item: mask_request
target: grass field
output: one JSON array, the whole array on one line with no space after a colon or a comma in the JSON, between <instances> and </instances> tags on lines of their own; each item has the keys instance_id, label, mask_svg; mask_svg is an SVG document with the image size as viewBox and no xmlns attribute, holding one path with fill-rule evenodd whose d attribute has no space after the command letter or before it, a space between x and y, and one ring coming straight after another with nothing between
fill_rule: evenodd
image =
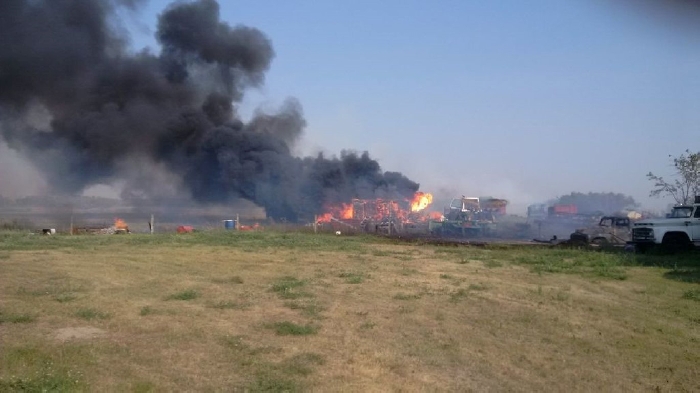
<instances>
[{"instance_id":1,"label":"grass field","mask_svg":"<svg viewBox=\"0 0 700 393\"><path fill-rule=\"evenodd\" d=\"M386 238L275 232L212 232L181 235L39 236L8 232L0 234L0 391L334 391L700 391L700 255L694 254L670 256L625 254L537 247L465 247L402 243Z\"/></svg>"}]
</instances>

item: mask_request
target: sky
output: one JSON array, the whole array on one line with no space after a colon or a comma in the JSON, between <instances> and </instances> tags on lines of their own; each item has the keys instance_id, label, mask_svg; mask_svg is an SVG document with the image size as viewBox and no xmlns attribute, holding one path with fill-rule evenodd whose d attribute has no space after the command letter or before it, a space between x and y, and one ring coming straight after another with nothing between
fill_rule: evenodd
<instances>
[{"instance_id":1,"label":"sky","mask_svg":"<svg viewBox=\"0 0 700 393\"><path fill-rule=\"evenodd\" d=\"M515 212L522 212L527 204L541 202L572 192L617 192L631 195L647 209L663 209L672 200L648 197L652 184L645 176L649 171L666 176L673 174L669 156L700 149L700 9L687 6L690 2L670 1L668 9L649 6L650 1L557 0L509 1L371 1L254 0L221 2L221 18L232 25L242 24L261 29L272 41L276 54L263 86L247 93L240 111L250 114L258 107L274 108L290 96L301 102L308 125L297 154L339 154L341 150L369 151L385 170L399 171L420 184L423 191L456 196L489 195L509 199ZM124 13L134 50L159 50L153 35L158 14L168 5L168 1L150 1L137 13ZM15 181L19 191L27 177L12 176L19 159L0 145L0 181Z\"/></svg>"}]
</instances>

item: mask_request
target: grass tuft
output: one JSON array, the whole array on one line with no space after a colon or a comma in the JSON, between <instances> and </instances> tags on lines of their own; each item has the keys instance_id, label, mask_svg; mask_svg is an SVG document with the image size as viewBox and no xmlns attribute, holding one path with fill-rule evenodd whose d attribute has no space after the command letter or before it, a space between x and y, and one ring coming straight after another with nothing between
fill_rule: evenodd
<instances>
[{"instance_id":1,"label":"grass tuft","mask_svg":"<svg viewBox=\"0 0 700 393\"><path fill-rule=\"evenodd\" d=\"M167 300L179 300L186 301L195 299L199 297L199 293L195 290L191 289L190 290L186 290L169 295L166 299Z\"/></svg>"},{"instance_id":2,"label":"grass tuft","mask_svg":"<svg viewBox=\"0 0 700 393\"><path fill-rule=\"evenodd\" d=\"M229 309L244 310L250 307L250 303L245 302L229 301L221 301L219 302L211 305L210 307L218 309Z\"/></svg>"},{"instance_id":3,"label":"grass tuft","mask_svg":"<svg viewBox=\"0 0 700 393\"><path fill-rule=\"evenodd\" d=\"M349 284L358 284L363 282L364 280L364 276L362 273L344 272L340 274L339 275L340 278L345 278L345 282Z\"/></svg>"},{"instance_id":4,"label":"grass tuft","mask_svg":"<svg viewBox=\"0 0 700 393\"><path fill-rule=\"evenodd\" d=\"M373 329L376 325L376 323L367 321L369 322L364 322L364 323L360 325L360 329L363 330L369 330Z\"/></svg>"},{"instance_id":5,"label":"grass tuft","mask_svg":"<svg viewBox=\"0 0 700 393\"><path fill-rule=\"evenodd\" d=\"M5 323L13 323L17 324L22 323L30 323L35 321L35 317L25 313L23 314L5 314L0 311L0 324Z\"/></svg>"},{"instance_id":6,"label":"grass tuft","mask_svg":"<svg viewBox=\"0 0 700 393\"><path fill-rule=\"evenodd\" d=\"M685 292L684 293L682 297L684 298L682 299L687 299L691 300L700 301L700 289L695 289L693 290L689 290Z\"/></svg>"},{"instance_id":7,"label":"grass tuft","mask_svg":"<svg viewBox=\"0 0 700 393\"><path fill-rule=\"evenodd\" d=\"M103 312L90 308L85 308L77 311L75 315L76 316L83 319L88 320L98 319L102 320L110 318L111 314Z\"/></svg>"},{"instance_id":8,"label":"grass tuft","mask_svg":"<svg viewBox=\"0 0 700 393\"><path fill-rule=\"evenodd\" d=\"M285 307L295 310L302 310L303 314L309 317L316 318L320 318L320 313L326 309L315 301L309 302L290 301L284 303Z\"/></svg>"},{"instance_id":9,"label":"grass tuft","mask_svg":"<svg viewBox=\"0 0 700 393\"><path fill-rule=\"evenodd\" d=\"M142 316L145 316L155 314L156 312L152 307L148 306L143 306L145 307L142 307L139 314Z\"/></svg>"},{"instance_id":10,"label":"grass tuft","mask_svg":"<svg viewBox=\"0 0 700 393\"><path fill-rule=\"evenodd\" d=\"M300 325L287 321L279 322L265 326L268 328L274 329L278 335L295 335L295 336L316 334L318 331L318 327L308 324L304 325Z\"/></svg>"},{"instance_id":11,"label":"grass tuft","mask_svg":"<svg viewBox=\"0 0 700 393\"><path fill-rule=\"evenodd\" d=\"M7 380L0 378L0 392L67 392L76 391L80 384L80 380L65 374L41 373L35 376L26 378L17 377L13 377Z\"/></svg>"},{"instance_id":12,"label":"grass tuft","mask_svg":"<svg viewBox=\"0 0 700 393\"><path fill-rule=\"evenodd\" d=\"M306 285L306 281L297 279L297 278L290 276L286 276L277 280L272 286L272 291L277 293L281 298L286 299L294 299L306 297L313 297L313 295L300 289Z\"/></svg>"}]
</instances>

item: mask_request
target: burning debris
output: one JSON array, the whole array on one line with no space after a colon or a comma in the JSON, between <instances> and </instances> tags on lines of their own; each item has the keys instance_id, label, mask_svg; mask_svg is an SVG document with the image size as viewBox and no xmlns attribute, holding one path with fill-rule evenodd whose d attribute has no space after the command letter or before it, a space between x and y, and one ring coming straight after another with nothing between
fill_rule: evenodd
<instances>
[{"instance_id":1,"label":"burning debris","mask_svg":"<svg viewBox=\"0 0 700 393\"><path fill-rule=\"evenodd\" d=\"M331 224L335 223L354 228L360 228L368 232L394 232L401 231L404 227L419 224L427 224L428 220L443 215L435 212L426 212L432 201L432 193L415 192L412 197L401 200L389 200L380 198L372 199L353 199L351 203L345 203L334 206L326 207L326 213L317 217L317 223Z\"/></svg>"},{"instance_id":2,"label":"burning debris","mask_svg":"<svg viewBox=\"0 0 700 393\"><path fill-rule=\"evenodd\" d=\"M9 146L32 160L55 190L75 195L90 186L125 181L125 192L149 198L160 196L164 189L187 193L200 203L226 203L241 197L265 208L269 217L290 221L309 220L326 206L348 203L354 198L396 200L412 197L420 186L398 172L385 172L368 153L341 152L340 157L294 157L291 152L306 125L299 102L289 98L275 114L257 111L249 122L242 121L236 110L248 88L261 85L275 53L268 37L257 29L241 25L233 26L221 20L216 0L181 1L171 4L159 15L156 35L161 52L135 51L127 47L128 40L119 24L120 7L136 7L139 2L122 0L66 1L40 0L14 0L0 2L0 36L7 37L0 50L0 135Z\"/></svg>"},{"instance_id":3,"label":"burning debris","mask_svg":"<svg viewBox=\"0 0 700 393\"><path fill-rule=\"evenodd\" d=\"M123 220L119 218L116 218L112 226L107 227L101 226L76 226L72 228L71 234L75 235L86 234L101 235L124 234L130 234L131 232L127 223Z\"/></svg>"}]
</instances>

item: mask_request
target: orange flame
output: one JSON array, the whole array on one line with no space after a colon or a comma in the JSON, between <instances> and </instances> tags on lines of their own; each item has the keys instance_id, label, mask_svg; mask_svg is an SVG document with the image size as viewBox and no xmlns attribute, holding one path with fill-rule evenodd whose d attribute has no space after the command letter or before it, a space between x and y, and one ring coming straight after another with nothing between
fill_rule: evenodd
<instances>
[{"instance_id":1,"label":"orange flame","mask_svg":"<svg viewBox=\"0 0 700 393\"><path fill-rule=\"evenodd\" d=\"M330 222L333 218L349 220L354 218L354 212L352 204L343 204L340 206L327 209L331 211L317 217L317 222Z\"/></svg>"},{"instance_id":2,"label":"orange flame","mask_svg":"<svg viewBox=\"0 0 700 393\"><path fill-rule=\"evenodd\" d=\"M411 202L411 212L417 212L422 210L429 206L432 203L433 197L431 193L416 192L412 201Z\"/></svg>"},{"instance_id":3,"label":"orange flame","mask_svg":"<svg viewBox=\"0 0 700 393\"><path fill-rule=\"evenodd\" d=\"M442 220L443 218L443 214L439 212L435 211L433 211L429 213L429 216L431 220Z\"/></svg>"},{"instance_id":4,"label":"orange flame","mask_svg":"<svg viewBox=\"0 0 700 393\"><path fill-rule=\"evenodd\" d=\"M128 229L128 226L125 221L119 218L116 218L114 223L114 227L117 229L121 229L125 230Z\"/></svg>"}]
</instances>

